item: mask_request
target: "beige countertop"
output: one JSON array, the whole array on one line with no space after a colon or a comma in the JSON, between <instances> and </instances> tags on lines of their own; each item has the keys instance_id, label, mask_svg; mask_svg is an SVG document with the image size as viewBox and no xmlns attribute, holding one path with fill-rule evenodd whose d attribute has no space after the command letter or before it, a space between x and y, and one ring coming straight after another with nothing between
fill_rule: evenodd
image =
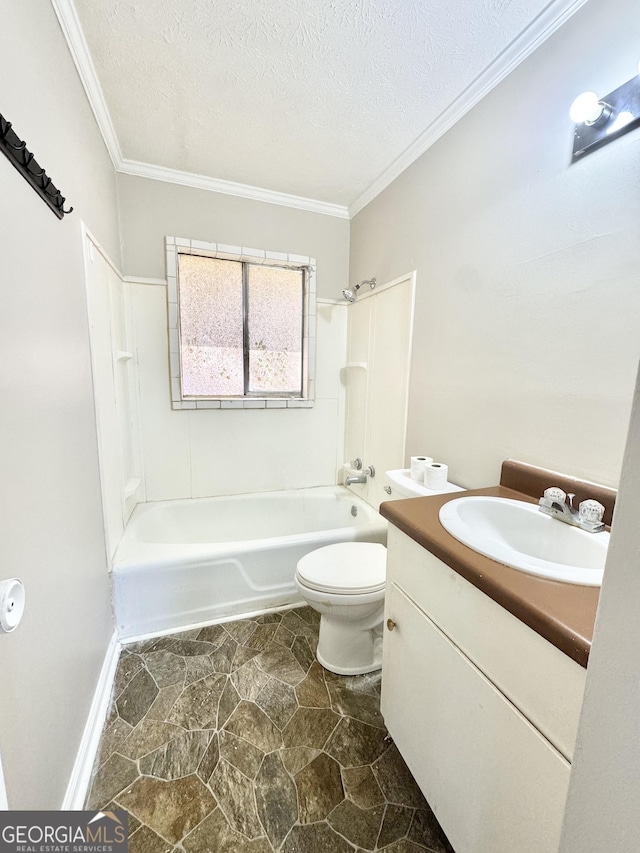
<instances>
[{"instance_id":1,"label":"beige countertop","mask_svg":"<svg viewBox=\"0 0 640 853\"><path fill-rule=\"evenodd\" d=\"M536 503L532 497L504 486L427 497L386 502L381 505L380 512L386 519L527 625L581 665L586 668L590 649L600 589L544 579L518 571L481 555L457 540L446 531L439 521L439 509L448 501L464 496L483 495L521 500Z\"/></svg>"}]
</instances>

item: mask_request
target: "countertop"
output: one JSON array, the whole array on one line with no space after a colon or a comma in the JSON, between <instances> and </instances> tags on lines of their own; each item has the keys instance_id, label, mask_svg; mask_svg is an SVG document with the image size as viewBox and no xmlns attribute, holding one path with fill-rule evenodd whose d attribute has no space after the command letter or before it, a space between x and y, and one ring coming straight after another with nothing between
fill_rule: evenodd
<instances>
[{"instance_id":1,"label":"countertop","mask_svg":"<svg viewBox=\"0 0 640 853\"><path fill-rule=\"evenodd\" d=\"M386 519L507 610L582 666L587 667L600 589L544 579L518 571L483 556L458 541L442 527L438 516L441 506L451 500L461 497L461 493L383 502L379 511ZM538 502L527 495L504 486L465 491L464 496L482 495L521 500L533 503Z\"/></svg>"}]
</instances>

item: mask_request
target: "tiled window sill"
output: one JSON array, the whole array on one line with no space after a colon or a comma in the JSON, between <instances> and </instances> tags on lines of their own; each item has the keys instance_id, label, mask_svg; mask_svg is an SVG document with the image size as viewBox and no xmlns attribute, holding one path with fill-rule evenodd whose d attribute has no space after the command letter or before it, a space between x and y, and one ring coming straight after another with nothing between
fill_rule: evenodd
<instances>
[{"instance_id":1,"label":"tiled window sill","mask_svg":"<svg viewBox=\"0 0 640 853\"><path fill-rule=\"evenodd\" d=\"M185 400L177 401L172 399L172 406L173 410L194 409L200 410L209 409L295 409L307 409L313 407L315 401L311 399L262 398L245 398L247 399L201 400L189 401Z\"/></svg>"}]
</instances>

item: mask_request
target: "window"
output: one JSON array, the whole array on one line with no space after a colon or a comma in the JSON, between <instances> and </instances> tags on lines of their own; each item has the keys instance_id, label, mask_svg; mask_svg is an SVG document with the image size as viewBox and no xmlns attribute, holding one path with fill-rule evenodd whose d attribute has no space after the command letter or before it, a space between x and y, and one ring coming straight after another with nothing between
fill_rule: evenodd
<instances>
[{"instance_id":1,"label":"window","mask_svg":"<svg viewBox=\"0 0 640 853\"><path fill-rule=\"evenodd\" d=\"M312 377L315 310L315 263L313 259L171 238L167 238L167 257L172 401L174 408L243 408L304 407L312 405Z\"/></svg>"}]
</instances>

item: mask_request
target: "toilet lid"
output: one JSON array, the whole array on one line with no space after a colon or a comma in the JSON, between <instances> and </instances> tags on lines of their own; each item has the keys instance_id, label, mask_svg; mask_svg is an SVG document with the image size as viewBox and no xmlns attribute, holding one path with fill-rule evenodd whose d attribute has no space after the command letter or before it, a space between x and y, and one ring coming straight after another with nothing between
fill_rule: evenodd
<instances>
[{"instance_id":1,"label":"toilet lid","mask_svg":"<svg viewBox=\"0 0 640 853\"><path fill-rule=\"evenodd\" d=\"M386 548L382 544L363 542L348 542L335 544L319 548L304 556L297 564L297 574L300 581L306 586L319 591L349 594L375 592L384 588L386 573Z\"/></svg>"}]
</instances>

